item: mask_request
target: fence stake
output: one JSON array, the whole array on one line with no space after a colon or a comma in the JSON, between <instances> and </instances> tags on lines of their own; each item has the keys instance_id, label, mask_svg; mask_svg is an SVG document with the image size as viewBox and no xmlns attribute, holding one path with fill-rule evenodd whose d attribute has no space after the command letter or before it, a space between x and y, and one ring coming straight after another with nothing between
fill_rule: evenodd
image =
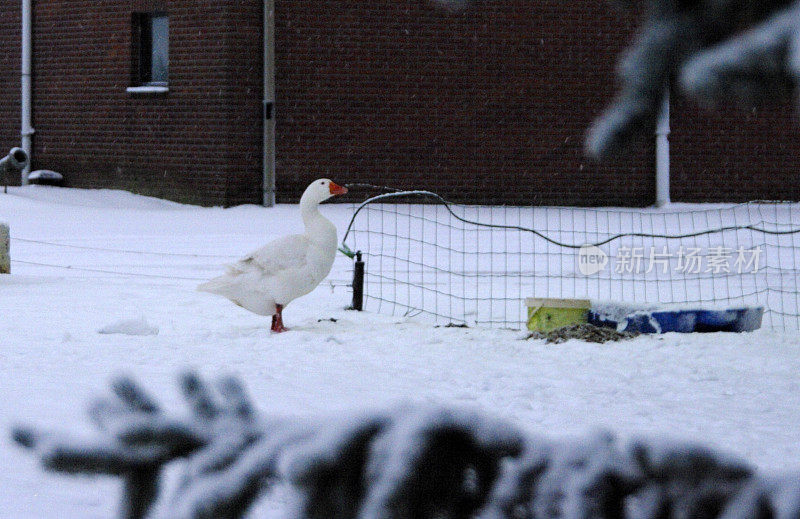
<instances>
[{"instance_id":1,"label":"fence stake","mask_svg":"<svg viewBox=\"0 0 800 519\"><path fill-rule=\"evenodd\" d=\"M356 251L356 259L354 267L353 285L352 283L353 292L352 309L358 311L363 311L363 295L364 273L364 263L362 260L362 255L361 251Z\"/></svg>"},{"instance_id":2,"label":"fence stake","mask_svg":"<svg viewBox=\"0 0 800 519\"><path fill-rule=\"evenodd\" d=\"M0 221L0 274L10 274L10 233L8 224Z\"/></svg>"}]
</instances>

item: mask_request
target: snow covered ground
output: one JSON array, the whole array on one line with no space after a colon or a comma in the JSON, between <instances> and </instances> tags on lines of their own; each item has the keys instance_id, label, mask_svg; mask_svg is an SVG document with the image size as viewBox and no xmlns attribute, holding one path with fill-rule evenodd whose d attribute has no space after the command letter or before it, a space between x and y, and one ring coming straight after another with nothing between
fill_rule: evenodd
<instances>
[{"instance_id":1,"label":"snow covered ground","mask_svg":"<svg viewBox=\"0 0 800 519\"><path fill-rule=\"evenodd\" d=\"M89 398L105 391L111 375L130 372L160 392L169 405L180 406L176 374L192 366L209 376L231 372L241 377L264 412L280 414L323 414L406 401L436 402L474 407L550 436L573 435L605 426L623 435L662 435L698 440L746 458L764 470L800 469L800 407L795 404L800 385L800 335L763 330L750 334L727 334L643 336L628 342L599 345L573 341L558 345L526 340L522 331L473 328L437 328L423 321L348 311L351 262L340 254L329 279L314 292L289 306L284 314L290 333L271 335L268 319L248 313L220 298L194 290L197 283L221 272L223 264L279 235L302 229L295 207L196 208L119 192L26 187L0 194L0 219L11 224L12 274L0 276L0 456L6 469L0 474L0 517L58 519L112 517L118 495L115 481L54 476L40 471L34 458L10 443L9 426L21 422L68 429L84 427L81 414ZM326 205L321 210L343 230L352 209L346 205ZM281 503L279 498L266 506L278 514ZM36 242L60 243L71 248Z\"/></svg>"}]
</instances>

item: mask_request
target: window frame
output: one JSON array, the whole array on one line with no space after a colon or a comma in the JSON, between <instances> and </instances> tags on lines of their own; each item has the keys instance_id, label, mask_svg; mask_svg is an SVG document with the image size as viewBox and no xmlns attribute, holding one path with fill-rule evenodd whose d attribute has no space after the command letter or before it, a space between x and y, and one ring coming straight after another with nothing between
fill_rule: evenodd
<instances>
[{"instance_id":1,"label":"window frame","mask_svg":"<svg viewBox=\"0 0 800 519\"><path fill-rule=\"evenodd\" d=\"M169 17L167 11L155 10L144 12L133 12L132 17L132 26L131 79L131 85L126 91L133 93L160 93L168 91L169 79ZM165 54L166 62L164 79L153 80L153 73L154 39L160 36L154 33L154 20L162 18L166 21L161 36L165 41Z\"/></svg>"}]
</instances>

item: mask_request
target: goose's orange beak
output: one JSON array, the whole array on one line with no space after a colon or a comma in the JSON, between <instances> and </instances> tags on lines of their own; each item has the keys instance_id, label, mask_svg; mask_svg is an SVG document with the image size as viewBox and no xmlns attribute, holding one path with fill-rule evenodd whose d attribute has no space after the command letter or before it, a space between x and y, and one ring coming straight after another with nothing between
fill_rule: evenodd
<instances>
[{"instance_id":1,"label":"goose's orange beak","mask_svg":"<svg viewBox=\"0 0 800 519\"><path fill-rule=\"evenodd\" d=\"M339 185L332 181L331 181L329 186L330 194L333 195L343 195L347 193L348 189L345 187Z\"/></svg>"}]
</instances>

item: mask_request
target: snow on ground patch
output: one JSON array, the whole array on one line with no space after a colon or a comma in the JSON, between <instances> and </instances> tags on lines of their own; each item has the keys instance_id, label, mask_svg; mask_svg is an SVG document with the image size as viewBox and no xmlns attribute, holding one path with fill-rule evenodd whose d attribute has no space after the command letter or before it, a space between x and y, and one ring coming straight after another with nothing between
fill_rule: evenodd
<instances>
[{"instance_id":1,"label":"snow on ground patch","mask_svg":"<svg viewBox=\"0 0 800 519\"><path fill-rule=\"evenodd\" d=\"M150 335L157 335L159 332L159 328L155 326L150 325L143 316L136 319L121 320L98 329L98 333L103 334L112 334L135 335L141 336Z\"/></svg>"},{"instance_id":2,"label":"snow on ground patch","mask_svg":"<svg viewBox=\"0 0 800 519\"><path fill-rule=\"evenodd\" d=\"M109 480L61 477L45 474L33 458L10 443L10 425L24 423L69 430L84 422L81 413L91 398L106 392L110 377L129 372L157 392L164 405L181 410L182 400L175 386L176 374L193 367L210 377L228 373L239 376L263 413L308 416L379 407L405 401L467 405L549 437L583 434L600 426L624 435L662 435L690 439L739 455L765 470L800 469L800 410L795 401L800 388L800 336L766 330L750 333L668 334L599 345L573 340L558 344L524 340L523 331L439 327L421 321L344 310L351 303L352 262L339 254L330 277L312 293L289 304L283 314L289 333L270 334L270 319L248 313L223 299L195 291L196 283L224 272L224 265L276 237L303 229L296 206L220 208L181 207L179 211L141 204L132 196L129 205L104 204L101 193L51 188L43 198L41 188L10 188L8 196L0 194L0 219L9 219L12 236L12 275L0 277L0 454L8 469L0 473L0 498L4 516L20 519L67 519L113 517L120 489ZM130 315L131 308L146 309L147 320L158 323L158 335L143 337L97 333L103 324L118 324L119 316ZM13 242L13 236L40 241L130 251L187 254L177 257L103 250L66 249L39 243ZM351 214L349 205L323 205L321 209L343 232ZM283 516L280 497L264 505L275 517ZM70 265L95 271L67 270L54 265Z\"/></svg>"},{"instance_id":3,"label":"snow on ground patch","mask_svg":"<svg viewBox=\"0 0 800 519\"><path fill-rule=\"evenodd\" d=\"M49 186L33 185L22 188L10 188L9 190L14 196L27 198L33 201L50 204L66 206L90 207L104 209L118 209L169 210L191 208L192 206L157 198L133 194L126 191L110 189L79 189L75 188L67 189Z\"/></svg>"}]
</instances>

